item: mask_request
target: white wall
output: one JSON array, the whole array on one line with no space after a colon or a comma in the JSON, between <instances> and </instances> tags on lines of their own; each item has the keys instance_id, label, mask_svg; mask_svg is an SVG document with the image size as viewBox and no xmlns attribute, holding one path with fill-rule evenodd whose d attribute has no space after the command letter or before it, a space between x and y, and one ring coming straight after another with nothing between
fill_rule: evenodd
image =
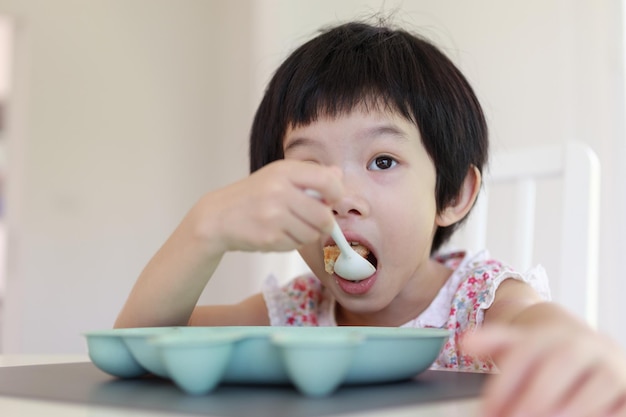
<instances>
[{"instance_id":1,"label":"white wall","mask_svg":"<svg viewBox=\"0 0 626 417\"><path fill-rule=\"evenodd\" d=\"M17 41L9 137L10 182L8 212L10 240L7 292L2 330L4 352L57 352L85 350L80 331L111 326L140 270L195 200L205 191L230 182L247 174L247 137L251 116L250 95L250 11L246 2L168 1L4 1L0 8L14 17ZM240 298L240 287L253 287L246 262L238 262L236 255L228 257L212 288L216 294L206 300L230 302ZM240 286L227 285L235 276Z\"/></svg>"},{"instance_id":2,"label":"white wall","mask_svg":"<svg viewBox=\"0 0 626 417\"><path fill-rule=\"evenodd\" d=\"M626 285L619 275L620 251L626 250L626 224L619 214L626 212L626 141L623 134L623 77L621 39L621 9L611 0L532 0L512 3L488 0L436 2L424 0L389 1L281 0L214 1L198 0L54 0L0 0L0 11L15 17L17 43L9 138L9 268L2 335L3 352L79 352L85 349L80 331L110 326L140 270L201 193L244 176L247 171L247 135L253 111L272 71L286 53L323 25L384 9L397 9L394 21L407 23L440 44L474 84L488 115L494 148L504 148L575 139L587 142L599 153L603 166L601 327L626 343L626 334L615 313ZM228 256L203 297L204 302L231 302L258 289L259 278L272 269L284 278L297 266L275 267L276 256L232 254Z\"/></svg>"}]
</instances>

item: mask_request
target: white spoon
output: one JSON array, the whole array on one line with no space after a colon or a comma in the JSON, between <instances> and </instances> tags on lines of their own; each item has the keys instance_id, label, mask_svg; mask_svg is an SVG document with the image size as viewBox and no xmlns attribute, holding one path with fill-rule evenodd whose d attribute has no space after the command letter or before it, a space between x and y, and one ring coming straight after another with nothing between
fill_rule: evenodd
<instances>
[{"instance_id":1,"label":"white spoon","mask_svg":"<svg viewBox=\"0 0 626 417\"><path fill-rule=\"evenodd\" d=\"M334 264L334 270L337 275L345 279L355 281L359 281L369 277L375 273L376 269L371 263L356 252L351 246L345 237L337 222L333 220L334 224L331 236L340 250L340 254ZM321 197L317 191L310 189L304 191L309 195L319 200Z\"/></svg>"}]
</instances>

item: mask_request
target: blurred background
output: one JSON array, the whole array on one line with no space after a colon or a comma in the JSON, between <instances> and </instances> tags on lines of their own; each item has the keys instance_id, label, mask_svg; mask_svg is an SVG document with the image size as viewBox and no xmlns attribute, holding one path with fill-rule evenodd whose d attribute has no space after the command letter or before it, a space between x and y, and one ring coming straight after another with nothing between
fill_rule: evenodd
<instances>
[{"instance_id":1,"label":"blurred background","mask_svg":"<svg viewBox=\"0 0 626 417\"><path fill-rule=\"evenodd\" d=\"M621 265L626 252L626 165L623 4L620 0L435 1L273 0L0 0L0 353L81 353L87 350L80 332L111 327L138 274L201 194L247 176L247 138L252 116L273 70L291 50L315 34L320 27L379 13L392 16L392 21L424 35L441 47L469 78L483 104L491 130L492 149L499 150L574 140L585 142L595 150L603 167L600 236L600 306L598 327L626 346L626 324L619 318L626 287ZM231 303L259 290L261 282L270 272L285 281L303 267L293 256L234 253L227 256L200 301ZM549 252L556 243L540 233L535 258L552 274L558 274ZM540 223L557 223L559 214L548 211ZM489 249L506 260L505 247ZM554 206L549 191L542 204Z\"/></svg>"}]
</instances>

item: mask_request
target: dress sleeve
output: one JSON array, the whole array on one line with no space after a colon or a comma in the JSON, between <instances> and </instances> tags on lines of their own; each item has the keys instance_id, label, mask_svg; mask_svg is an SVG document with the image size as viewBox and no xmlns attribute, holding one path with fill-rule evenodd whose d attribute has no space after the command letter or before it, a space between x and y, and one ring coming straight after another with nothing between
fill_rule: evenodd
<instances>
[{"instance_id":1,"label":"dress sleeve","mask_svg":"<svg viewBox=\"0 0 626 417\"><path fill-rule=\"evenodd\" d=\"M505 279L517 279L527 283L545 300L550 299L547 275L543 267L539 266L531 269L525 273L519 273L508 266L496 260L476 259L459 268L460 280L453 297L446 328L451 331L451 336L444 346L435 366L441 368L454 368L460 370L484 372L490 372L494 370L495 364L488 358L477 358L466 354L461 350L462 339L467 332L472 332L483 324L485 312L493 303L497 289Z\"/></svg>"},{"instance_id":2,"label":"dress sleeve","mask_svg":"<svg viewBox=\"0 0 626 417\"><path fill-rule=\"evenodd\" d=\"M323 290L320 282L313 276L304 275L296 278L283 286L279 285L276 278L271 274L264 283L262 288L262 292L268 310L270 325L275 326L319 326L319 310L323 296Z\"/></svg>"},{"instance_id":3,"label":"dress sleeve","mask_svg":"<svg viewBox=\"0 0 626 417\"><path fill-rule=\"evenodd\" d=\"M286 300L284 300L285 296L281 288L278 283L278 281L274 275L269 275L262 285L262 292L268 311L270 326L285 326L284 314L282 314Z\"/></svg>"},{"instance_id":4,"label":"dress sleeve","mask_svg":"<svg viewBox=\"0 0 626 417\"><path fill-rule=\"evenodd\" d=\"M506 266L502 266L498 273L495 269L493 276L489 276L485 281L485 285L479 295L480 302L475 311L476 319L475 317L476 325L483 325L485 310L489 309L494 301L496 292L502 282L508 279L516 279L524 282L531 286L545 301L549 301L551 297L547 275L545 270L540 264L523 273L519 273Z\"/></svg>"}]
</instances>

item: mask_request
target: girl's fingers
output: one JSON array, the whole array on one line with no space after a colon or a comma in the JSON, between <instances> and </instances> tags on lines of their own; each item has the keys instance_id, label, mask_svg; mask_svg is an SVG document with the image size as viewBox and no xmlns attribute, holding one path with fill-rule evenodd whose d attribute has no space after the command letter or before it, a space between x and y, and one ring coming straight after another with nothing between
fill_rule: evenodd
<instances>
[{"instance_id":1,"label":"girl's fingers","mask_svg":"<svg viewBox=\"0 0 626 417\"><path fill-rule=\"evenodd\" d=\"M472 355L480 356L487 355L492 356L500 351L516 344L519 337L519 332L507 327L506 326L486 326L472 333L465 335L462 341L462 347L464 351Z\"/></svg>"},{"instance_id":2,"label":"girl's fingers","mask_svg":"<svg viewBox=\"0 0 626 417\"><path fill-rule=\"evenodd\" d=\"M290 212L301 221L309 225L320 233L329 234L331 233L333 225L333 216L332 211L329 206L315 197L313 197L305 190L300 190L293 198L289 206Z\"/></svg>"},{"instance_id":3,"label":"girl's fingers","mask_svg":"<svg viewBox=\"0 0 626 417\"><path fill-rule=\"evenodd\" d=\"M617 384L611 370L609 370L605 367L598 367L592 371L580 382L578 387L570 392L559 409L557 415L579 417L607 416L611 415L616 408L622 405L626 395L623 387ZM622 410L620 415L626 415L626 410Z\"/></svg>"},{"instance_id":4,"label":"girl's fingers","mask_svg":"<svg viewBox=\"0 0 626 417\"><path fill-rule=\"evenodd\" d=\"M485 414L489 416L502 416L524 411L536 417L542 416L547 410L554 409L560 399L569 388L570 379L581 373L581 364L572 365L561 362L559 354L559 337L556 333L530 334L526 331L493 326L482 329L463 342L463 347L473 354L491 356L495 361L500 373L492 376L485 385L483 398ZM568 368L559 368L570 365Z\"/></svg>"},{"instance_id":5,"label":"girl's fingers","mask_svg":"<svg viewBox=\"0 0 626 417\"><path fill-rule=\"evenodd\" d=\"M514 348L523 342L522 333L514 329L498 326L492 326L483 328L463 338L462 348L469 354L481 357L490 357L494 359L499 370L507 372L492 375L487 381L484 388L483 397L484 416L503 416L506 408L510 405L513 395L526 376L526 372L530 369L529 363L535 360L535 355L529 350L518 351Z\"/></svg>"},{"instance_id":6,"label":"girl's fingers","mask_svg":"<svg viewBox=\"0 0 626 417\"><path fill-rule=\"evenodd\" d=\"M607 415L607 417L626 417L626 395L621 398L618 402Z\"/></svg>"},{"instance_id":7,"label":"girl's fingers","mask_svg":"<svg viewBox=\"0 0 626 417\"><path fill-rule=\"evenodd\" d=\"M615 416L626 417L626 365L622 359L622 353L611 347L610 343L589 333L587 337L580 333L574 334L561 329L546 328L533 331L494 327L486 327L463 340L463 349L474 355L491 355L495 360L500 372L487 381L483 395L485 416L499 416L526 415L535 417L552 416Z\"/></svg>"},{"instance_id":8,"label":"girl's fingers","mask_svg":"<svg viewBox=\"0 0 626 417\"><path fill-rule=\"evenodd\" d=\"M343 174L340 168L333 166L325 166L317 164L294 160L283 159L283 160L274 161L252 175L259 182L268 182L273 183L282 182L289 185L291 189L298 190L309 190L316 195L318 199L328 205L332 204L342 198L345 192L341 179Z\"/></svg>"},{"instance_id":9,"label":"girl's fingers","mask_svg":"<svg viewBox=\"0 0 626 417\"><path fill-rule=\"evenodd\" d=\"M551 344L549 348L542 353L542 358L536 362L535 369L531 371L524 385L516 394L517 398L514 409L536 417L552 416L556 410L569 400L570 396L587 376L597 362L595 352L587 347L585 343L568 343L566 339L558 339L555 343Z\"/></svg>"},{"instance_id":10,"label":"girl's fingers","mask_svg":"<svg viewBox=\"0 0 626 417\"><path fill-rule=\"evenodd\" d=\"M344 194L343 185L341 181L342 171L337 167L320 166L315 164L305 163L294 161L283 161L287 164L298 164L297 167L289 177L294 186L302 190L310 189L319 195L319 199L327 204L331 204L339 200Z\"/></svg>"},{"instance_id":11,"label":"girl's fingers","mask_svg":"<svg viewBox=\"0 0 626 417\"><path fill-rule=\"evenodd\" d=\"M332 210L323 200L311 198L299 184L308 184L316 189L323 197L335 198L342 193L341 183L336 172L329 168L297 161L278 161L258 171L248 178L223 189L207 206L211 210L218 210L221 223L218 227L222 234L227 250L262 251L284 251L296 249L303 244L315 241L332 230Z\"/></svg>"},{"instance_id":12,"label":"girl's fingers","mask_svg":"<svg viewBox=\"0 0 626 417\"><path fill-rule=\"evenodd\" d=\"M287 220L284 226L285 233L292 237L298 246L316 241L324 235L329 235L332 228L332 214L326 206L312 210L297 210L291 209L287 216Z\"/></svg>"},{"instance_id":13,"label":"girl's fingers","mask_svg":"<svg viewBox=\"0 0 626 417\"><path fill-rule=\"evenodd\" d=\"M496 358L496 364L501 372L492 376L486 383L483 396L484 402L484 409L487 416L506 416L512 410L517 408L518 398L528 388L528 384L550 345L545 341L535 339L529 340L521 339L521 333L511 336L517 338L517 343L497 353Z\"/></svg>"}]
</instances>

